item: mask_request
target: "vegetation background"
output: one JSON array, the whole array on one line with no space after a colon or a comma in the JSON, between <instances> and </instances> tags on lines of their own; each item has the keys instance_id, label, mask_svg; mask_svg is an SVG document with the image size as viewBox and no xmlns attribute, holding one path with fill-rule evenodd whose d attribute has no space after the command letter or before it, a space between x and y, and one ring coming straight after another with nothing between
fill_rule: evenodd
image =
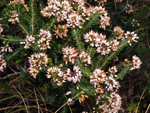
<instances>
[{"instance_id":1,"label":"vegetation background","mask_svg":"<svg viewBox=\"0 0 150 113\"><path fill-rule=\"evenodd\" d=\"M123 29L127 31L135 31L138 35L140 38L137 43L135 43L130 47L125 48L121 53L121 56L118 57L118 60L121 61L125 58L130 58L135 54L140 58L143 63L141 67L138 71L134 71L126 76L120 80L121 86L122 87L118 90L122 98L122 107L125 111L125 113L144 113L150 111L149 106L150 108L150 0L122 0L122 2L117 2L114 0L108 0L105 4L106 9L110 15L111 19L110 25L108 29L112 29L115 26L119 26ZM47 102L50 100L52 101L52 98L47 98L43 99L46 101L39 100L37 102L37 95L40 95L42 99L44 97L39 93L41 92L36 92L36 87L32 86L28 82L28 88L23 86L27 83L26 82L22 76L18 76L17 78L15 77L10 84L7 84L8 79L7 81L0 80L0 112L5 113L7 110L7 113L23 111L25 109L24 104L25 100L28 104L30 101L30 105L29 107L31 111L31 113L35 113L39 107L38 105L40 105L40 111L43 111L50 112L58 106ZM0 16L2 11L5 7L9 7L8 4L11 0L1 0L0 3ZM9 28L8 31L5 31L4 34L10 33L9 34L21 33L18 31L16 31L16 25L13 25L12 28ZM128 4L132 5L134 11L130 13L131 14L126 13L126 8ZM9 87L12 83L18 84L20 88L19 92L21 94L15 93L19 91L15 88ZM86 109L86 106L78 106L78 110L72 110L76 112L79 111L84 111L83 108ZM86 0L88 1L90 5L94 5L94 0ZM0 72L0 77L6 76L5 75L5 73ZM102 31L108 33L106 34L110 34L110 32L108 31ZM46 7L46 0L41 0L44 1ZM44 88L48 88L47 86L43 86ZM48 109L50 106L51 110ZM40 2L40 0L36 1ZM19 82L17 81L21 81L21 83ZM28 2L28 0L25 1ZM139 23L140 25L137 24ZM8 71L10 70L5 70Z\"/></svg>"}]
</instances>

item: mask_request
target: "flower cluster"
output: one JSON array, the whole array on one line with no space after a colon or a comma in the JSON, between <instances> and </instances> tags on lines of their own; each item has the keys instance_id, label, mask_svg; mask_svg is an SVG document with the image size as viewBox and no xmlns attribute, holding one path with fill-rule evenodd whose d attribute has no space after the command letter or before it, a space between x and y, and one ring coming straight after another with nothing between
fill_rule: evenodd
<instances>
[{"instance_id":1,"label":"flower cluster","mask_svg":"<svg viewBox=\"0 0 150 113\"><path fill-rule=\"evenodd\" d=\"M105 83L106 85L105 90L106 88L108 92L111 91L113 92L118 90L120 86L119 82L114 79L114 75L112 73L110 76L106 78Z\"/></svg>"},{"instance_id":2,"label":"flower cluster","mask_svg":"<svg viewBox=\"0 0 150 113\"><path fill-rule=\"evenodd\" d=\"M101 87L101 83L102 85L104 83L106 78L106 74L103 70L99 69L94 69L96 70L92 73L94 74L90 76L90 82L93 86L94 84L94 88Z\"/></svg>"},{"instance_id":3,"label":"flower cluster","mask_svg":"<svg viewBox=\"0 0 150 113\"><path fill-rule=\"evenodd\" d=\"M97 49L96 48L97 53L101 53L103 55L109 54L111 52L111 48L113 51L117 51L118 47L116 47L120 44L119 43L117 40L113 40L109 42L107 42L106 35L102 35L101 32L99 35L96 31L96 34L95 32L91 30L91 32L90 30L88 34L87 32L84 36L85 42L91 42L90 45L90 46L94 47L94 45Z\"/></svg>"},{"instance_id":4,"label":"flower cluster","mask_svg":"<svg viewBox=\"0 0 150 113\"><path fill-rule=\"evenodd\" d=\"M84 6L85 4L85 0L72 0L77 3L79 4L77 5Z\"/></svg>"},{"instance_id":5,"label":"flower cluster","mask_svg":"<svg viewBox=\"0 0 150 113\"><path fill-rule=\"evenodd\" d=\"M31 45L35 43L35 37L31 36L33 35L28 36L27 34L25 41L26 42L20 42L20 44L25 44L24 48L27 49L29 49Z\"/></svg>"},{"instance_id":6,"label":"flower cluster","mask_svg":"<svg viewBox=\"0 0 150 113\"><path fill-rule=\"evenodd\" d=\"M81 7L79 7L80 11L81 9L83 13L82 12L82 16L87 20L89 20L89 18L90 16L91 18L94 13L98 13L100 16L99 15L100 19L100 25L101 23L100 27L102 27L103 29L107 28L105 27L110 25L109 20L110 22L110 17L108 17L108 15L106 14L108 14L106 10L104 10L106 9L101 6L96 6L94 7L92 6L88 8L84 6Z\"/></svg>"},{"instance_id":7,"label":"flower cluster","mask_svg":"<svg viewBox=\"0 0 150 113\"><path fill-rule=\"evenodd\" d=\"M140 26L140 22L139 24L138 21L134 19L133 19L131 23L134 28L135 25Z\"/></svg>"},{"instance_id":8,"label":"flower cluster","mask_svg":"<svg viewBox=\"0 0 150 113\"><path fill-rule=\"evenodd\" d=\"M1 23L0 26L0 36L3 31L3 28Z\"/></svg>"},{"instance_id":9,"label":"flower cluster","mask_svg":"<svg viewBox=\"0 0 150 113\"><path fill-rule=\"evenodd\" d=\"M114 39L111 41L110 41L109 45L110 45L112 50L115 51L117 51L118 47L118 46L120 43L120 42Z\"/></svg>"},{"instance_id":10,"label":"flower cluster","mask_svg":"<svg viewBox=\"0 0 150 113\"><path fill-rule=\"evenodd\" d=\"M78 54L76 49L71 47L67 47L69 46L66 47L62 49L64 55L63 56L64 60L66 63L67 64L68 62L72 62L70 63L74 64L75 60L78 56L77 57Z\"/></svg>"},{"instance_id":11,"label":"flower cluster","mask_svg":"<svg viewBox=\"0 0 150 113\"><path fill-rule=\"evenodd\" d=\"M128 4L125 8L126 8L126 13L131 14L129 13L133 12L133 8L132 5Z\"/></svg>"},{"instance_id":12,"label":"flower cluster","mask_svg":"<svg viewBox=\"0 0 150 113\"><path fill-rule=\"evenodd\" d=\"M100 35L99 39L96 40L95 42L96 42L95 46L97 47L97 51L96 49L97 53L101 53L103 55L109 54L111 51L111 47L109 42L106 41L108 40L104 39L106 38L102 36L104 35Z\"/></svg>"},{"instance_id":13,"label":"flower cluster","mask_svg":"<svg viewBox=\"0 0 150 113\"><path fill-rule=\"evenodd\" d=\"M20 3L21 4L26 8L27 12L29 11L28 7L26 6L28 5L26 5L24 0L13 0L15 1L10 1L9 5L13 4L17 4Z\"/></svg>"},{"instance_id":14,"label":"flower cluster","mask_svg":"<svg viewBox=\"0 0 150 113\"><path fill-rule=\"evenodd\" d=\"M124 30L121 30L123 29L119 26L115 26L117 27L114 27L113 32L114 30L115 36L116 39L120 39L123 40L124 38Z\"/></svg>"},{"instance_id":15,"label":"flower cluster","mask_svg":"<svg viewBox=\"0 0 150 113\"><path fill-rule=\"evenodd\" d=\"M50 44L49 43L52 39L52 34L50 33L51 32L46 30L40 29L40 33L39 37L42 37L36 42L38 43L38 47L40 47L40 50L44 50L51 47L49 46Z\"/></svg>"},{"instance_id":16,"label":"flower cluster","mask_svg":"<svg viewBox=\"0 0 150 113\"><path fill-rule=\"evenodd\" d=\"M63 83L66 82L67 77L65 73L63 71L62 72L60 68L55 66L56 67L49 67L47 70L47 76L46 74L47 78L52 78L54 82L56 82L58 86L62 86Z\"/></svg>"},{"instance_id":17,"label":"flower cluster","mask_svg":"<svg viewBox=\"0 0 150 113\"><path fill-rule=\"evenodd\" d=\"M121 104L121 99L120 95L119 95L114 92L112 92L109 98L108 96L107 98L109 102L109 105L108 105L105 103L101 105L100 104L100 109L102 109L103 113L118 113L118 110L120 110Z\"/></svg>"},{"instance_id":18,"label":"flower cluster","mask_svg":"<svg viewBox=\"0 0 150 113\"><path fill-rule=\"evenodd\" d=\"M141 64L143 63L141 61L135 54L132 58L132 62L130 70L131 70L131 71L135 69L139 69Z\"/></svg>"},{"instance_id":19,"label":"flower cluster","mask_svg":"<svg viewBox=\"0 0 150 113\"><path fill-rule=\"evenodd\" d=\"M123 66L128 66L126 65L130 64L129 58L128 60L127 58L125 59L124 60Z\"/></svg>"},{"instance_id":20,"label":"flower cluster","mask_svg":"<svg viewBox=\"0 0 150 113\"><path fill-rule=\"evenodd\" d=\"M67 37L67 34L68 30L66 25L61 25L59 23L57 29L55 25L55 29L57 30L54 30L55 34L53 35L56 35L57 38L59 35L60 38Z\"/></svg>"},{"instance_id":21,"label":"flower cluster","mask_svg":"<svg viewBox=\"0 0 150 113\"><path fill-rule=\"evenodd\" d=\"M19 4L17 3L25 4L25 1L23 0L12 0L14 1L10 1L9 5L14 4Z\"/></svg>"},{"instance_id":22,"label":"flower cluster","mask_svg":"<svg viewBox=\"0 0 150 113\"><path fill-rule=\"evenodd\" d=\"M3 72L4 72L4 70L6 67L6 63L4 59L3 60L4 54L5 53L0 52L0 71Z\"/></svg>"},{"instance_id":23,"label":"flower cluster","mask_svg":"<svg viewBox=\"0 0 150 113\"><path fill-rule=\"evenodd\" d=\"M73 27L73 28L77 26L77 27L82 28L82 23L86 22L85 21L85 20L89 20L89 16L90 18L95 12L99 13L100 21L100 25L101 23L100 27L102 27L104 29L111 24L109 23L110 17L107 16L107 11L102 6L96 7L98 6L94 7L90 7L90 8L85 6L85 0L73 0L71 3L74 5L72 6L71 6L68 0L65 0L61 2L58 0L49 0L48 2L48 6L44 8L41 12L44 17L48 17L51 18L49 17L54 16L56 17L58 22L62 22L62 21L66 20L67 23L66 24L67 27ZM74 8L76 4L77 4L77 8Z\"/></svg>"},{"instance_id":24,"label":"flower cluster","mask_svg":"<svg viewBox=\"0 0 150 113\"><path fill-rule=\"evenodd\" d=\"M67 16L68 14L72 9L68 1L66 1L66 0L61 2L58 0L49 0L48 2L48 6L44 8L41 12L44 17L49 17L49 19L52 15L53 16L57 17L57 21L60 22L65 20L69 17Z\"/></svg>"},{"instance_id":25,"label":"flower cluster","mask_svg":"<svg viewBox=\"0 0 150 113\"><path fill-rule=\"evenodd\" d=\"M87 63L86 62L89 64L91 64L91 59L90 55L89 55L83 51L82 51L80 55L79 56L79 57L83 63ZM84 65L88 66L86 64Z\"/></svg>"},{"instance_id":26,"label":"flower cluster","mask_svg":"<svg viewBox=\"0 0 150 113\"><path fill-rule=\"evenodd\" d=\"M15 11L11 11L13 15L11 17L8 21L8 22L12 22L12 24L15 24L16 21L19 22L19 17L18 19L19 14Z\"/></svg>"},{"instance_id":27,"label":"flower cluster","mask_svg":"<svg viewBox=\"0 0 150 113\"><path fill-rule=\"evenodd\" d=\"M42 71L42 66L46 66L47 68L48 60L48 56L44 53L39 53L37 54L32 54L29 58L29 65L30 63L29 71L29 75L30 73L32 77L33 76L35 79L36 77L36 76L41 69Z\"/></svg>"},{"instance_id":28,"label":"flower cluster","mask_svg":"<svg viewBox=\"0 0 150 113\"><path fill-rule=\"evenodd\" d=\"M82 20L82 16L78 14L78 13L74 11L74 13L73 11L70 15L69 13L67 20L66 18L67 22L66 26L70 28L71 27L75 28L75 26L80 27L78 28L82 28L81 24L83 21Z\"/></svg>"},{"instance_id":29,"label":"flower cluster","mask_svg":"<svg viewBox=\"0 0 150 113\"><path fill-rule=\"evenodd\" d=\"M109 68L108 72L105 73L104 71L100 69L96 69L93 73L93 76L92 74L90 78L90 82L93 86L94 85L95 90L96 94L95 95L97 96L96 101L96 105L99 105L99 107L102 111L104 113L117 113L121 106L121 97L116 93L118 90L120 86L119 82L115 80L114 76L115 77L117 77L116 72L117 74L117 67L115 66L111 66L113 67ZM105 94L104 91L106 89L108 93L109 91L111 94L109 95L103 95ZM107 76L106 73L110 75L111 76ZM100 104L101 103L103 104Z\"/></svg>"},{"instance_id":30,"label":"flower cluster","mask_svg":"<svg viewBox=\"0 0 150 113\"><path fill-rule=\"evenodd\" d=\"M74 105L75 102L76 101L70 98L67 99L69 100L67 100L69 105L71 106Z\"/></svg>"},{"instance_id":31,"label":"flower cluster","mask_svg":"<svg viewBox=\"0 0 150 113\"><path fill-rule=\"evenodd\" d=\"M6 52L13 52L13 49L12 51L11 46L10 48L8 44L4 47L0 47L0 71L3 72L4 72L4 70L6 67L6 63L4 59L3 59ZM6 41L3 41L3 45L5 42Z\"/></svg>"},{"instance_id":32,"label":"flower cluster","mask_svg":"<svg viewBox=\"0 0 150 113\"><path fill-rule=\"evenodd\" d=\"M140 38L137 36L138 35L133 32L127 31L125 34L125 38L129 39L128 40L129 45L131 46L131 42L138 42L135 40Z\"/></svg>"},{"instance_id":33,"label":"flower cluster","mask_svg":"<svg viewBox=\"0 0 150 113\"><path fill-rule=\"evenodd\" d=\"M98 2L99 2L99 6L100 4L104 5L104 2L107 2L107 0L94 0Z\"/></svg>"},{"instance_id":34,"label":"flower cluster","mask_svg":"<svg viewBox=\"0 0 150 113\"><path fill-rule=\"evenodd\" d=\"M95 43L95 40L99 37L101 36L97 33L99 32L95 32L92 30L90 31L89 32L89 33L84 34L84 37L83 37L85 40L85 42L91 42L90 45L92 47L94 47ZM105 39L105 35L101 35L102 38Z\"/></svg>"},{"instance_id":35,"label":"flower cluster","mask_svg":"<svg viewBox=\"0 0 150 113\"><path fill-rule=\"evenodd\" d=\"M78 96L79 98L79 103L80 103L84 102L85 98L88 98L88 96L84 94L86 93L82 91L81 92Z\"/></svg>"},{"instance_id":36,"label":"flower cluster","mask_svg":"<svg viewBox=\"0 0 150 113\"><path fill-rule=\"evenodd\" d=\"M104 13L104 15L100 15L101 20L100 21L101 27L104 29L106 29L106 26L110 26L109 20L110 22L110 17L108 17L107 13Z\"/></svg>"},{"instance_id":37,"label":"flower cluster","mask_svg":"<svg viewBox=\"0 0 150 113\"><path fill-rule=\"evenodd\" d=\"M79 66L75 66L73 67L73 71L72 73L71 69L67 68L66 73L67 71L66 76L67 74L67 80L70 82L77 83L75 82L80 82L82 75L81 70L80 72L80 67Z\"/></svg>"},{"instance_id":38,"label":"flower cluster","mask_svg":"<svg viewBox=\"0 0 150 113\"><path fill-rule=\"evenodd\" d=\"M109 70L108 70L110 74L114 74L118 72L117 67L115 66L111 66L113 67L109 68Z\"/></svg>"},{"instance_id":39,"label":"flower cluster","mask_svg":"<svg viewBox=\"0 0 150 113\"><path fill-rule=\"evenodd\" d=\"M12 52L14 51L10 48L12 47L9 47L9 45L4 46L6 47L0 47L2 53L3 52Z\"/></svg>"}]
</instances>

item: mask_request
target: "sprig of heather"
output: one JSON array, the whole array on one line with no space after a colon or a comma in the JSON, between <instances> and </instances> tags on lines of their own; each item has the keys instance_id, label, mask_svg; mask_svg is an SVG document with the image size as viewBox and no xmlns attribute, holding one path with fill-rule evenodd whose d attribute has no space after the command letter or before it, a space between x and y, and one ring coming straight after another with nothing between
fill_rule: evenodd
<instances>
[{"instance_id":1,"label":"sprig of heather","mask_svg":"<svg viewBox=\"0 0 150 113\"><path fill-rule=\"evenodd\" d=\"M94 14L98 14L99 20L94 26L105 30L107 26L110 26L110 18L103 4L107 0L102 0L98 6L92 6L88 7L85 0L48 0L47 6L40 11L41 15L45 22L39 24L44 25L47 20L44 18L52 19L56 19L55 25L53 25L54 21L50 24L50 29L45 30L43 26L39 25L37 29L37 33L30 33L23 24L20 24L21 17L19 21L19 18L21 14L16 11L18 10L11 11L12 15L7 21L12 23L22 25L22 29L26 32L24 41L20 41L20 45L16 46L24 45L24 51L28 51L27 56L29 64L28 72L32 77L36 79L40 75L45 77L48 79L45 83L50 80L53 81L52 86L55 84L59 87L58 90L63 86L64 93L69 97L67 100L68 105L73 105L77 99L81 103L85 102L86 98L95 97L95 101L94 106L100 109L105 113L116 113L120 110L121 106L121 98L118 93L118 91L121 86L117 80L118 75L122 75L122 73L126 72L126 68L131 71L139 68L142 63L138 57L134 55L131 62L127 59L122 63L121 63L124 70L120 72L115 65L110 67L105 65L110 63L108 62L114 59L125 46L129 44L131 46L131 42L137 42L138 36L133 32L128 31L124 31L121 27L117 26L113 28L113 38L109 39L107 35L99 32L92 28L92 24L87 24L86 30L83 28L87 22L92 23L91 18L93 18ZM2 52L12 52L12 49L7 45L1 48L0 57L0 71L4 71L6 67L6 63ZM24 0L15 0L11 2L10 1L10 5L15 5L22 4L28 13L28 8L25 4ZM0 23L0 38L6 36L2 36L3 28ZM84 31L84 34L80 34L79 30ZM116 2L121 2L121 0L116 0ZM72 36L75 41L71 40ZM57 55L61 55L59 59ZM35 17L32 21L36 20ZM18 54L17 52L12 55ZM33 51L32 47L35 49ZM87 74L89 76L84 76ZM42 71L45 71L41 74ZM33 28L35 32L34 26Z\"/></svg>"}]
</instances>

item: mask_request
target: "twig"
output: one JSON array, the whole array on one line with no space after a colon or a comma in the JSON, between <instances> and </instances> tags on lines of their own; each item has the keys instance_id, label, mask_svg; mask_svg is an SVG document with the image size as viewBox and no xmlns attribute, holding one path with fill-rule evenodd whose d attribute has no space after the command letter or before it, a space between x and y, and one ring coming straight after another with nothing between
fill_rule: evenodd
<instances>
[{"instance_id":1,"label":"twig","mask_svg":"<svg viewBox=\"0 0 150 113\"><path fill-rule=\"evenodd\" d=\"M36 92L34 87L34 91L35 95L38 108L38 113L40 113L40 109L37 97Z\"/></svg>"},{"instance_id":2,"label":"twig","mask_svg":"<svg viewBox=\"0 0 150 113\"><path fill-rule=\"evenodd\" d=\"M22 99L24 103L26 110L27 113L29 113L27 107L26 103L25 103L24 99L20 93L16 88L16 87L13 86L15 85L12 85L14 89L18 92Z\"/></svg>"},{"instance_id":3,"label":"twig","mask_svg":"<svg viewBox=\"0 0 150 113\"><path fill-rule=\"evenodd\" d=\"M17 71L15 71L8 65L9 68L15 73Z\"/></svg>"},{"instance_id":4,"label":"twig","mask_svg":"<svg viewBox=\"0 0 150 113\"><path fill-rule=\"evenodd\" d=\"M150 105L149 103L149 105L145 113L147 113L149 109Z\"/></svg>"},{"instance_id":5,"label":"twig","mask_svg":"<svg viewBox=\"0 0 150 113\"><path fill-rule=\"evenodd\" d=\"M145 91L146 91L147 87L146 87L143 92L141 96L140 95L140 99L136 108L136 109L135 113L137 113L140 103Z\"/></svg>"},{"instance_id":6,"label":"twig","mask_svg":"<svg viewBox=\"0 0 150 113\"><path fill-rule=\"evenodd\" d=\"M0 79L5 79L11 76L17 75L21 73L22 72L16 72L12 74L10 74L4 77L0 77Z\"/></svg>"}]
</instances>

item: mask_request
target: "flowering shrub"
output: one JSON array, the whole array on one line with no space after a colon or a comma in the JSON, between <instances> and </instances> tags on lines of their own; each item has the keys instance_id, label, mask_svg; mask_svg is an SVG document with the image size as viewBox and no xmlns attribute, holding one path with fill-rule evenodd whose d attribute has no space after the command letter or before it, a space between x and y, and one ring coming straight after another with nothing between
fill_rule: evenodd
<instances>
[{"instance_id":1,"label":"flowering shrub","mask_svg":"<svg viewBox=\"0 0 150 113\"><path fill-rule=\"evenodd\" d=\"M121 27L117 26L112 30L110 30L112 34L110 36L99 31L99 29L107 30L107 26L110 26L110 18L103 5L105 1L101 1L98 6L89 6L85 0L48 0L46 7L42 7L39 12L37 7L38 5L36 1L32 0L27 4L22 0L14 0L9 4L13 11L6 9L8 13L3 13L0 26L0 39L4 41L3 47L1 47L0 58L0 70L4 71L6 67L6 63L15 62L21 67L19 74L28 80L39 88L43 94L48 92L54 98L54 102L59 101L59 109L55 111L58 112L63 107L63 103L67 104L68 106L73 105L77 102L81 103L86 103L86 100L94 100L92 107L94 107L93 112L116 113L121 109L121 98L118 92L119 87L121 87L117 80L123 78L126 74L135 69L139 69L142 63L138 57L134 55L131 62L127 59L121 62L111 63L111 62L128 44L132 47L131 43L136 42L139 37L133 32L127 31L125 32ZM3 35L3 31L7 28L6 23L11 26L11 24L16 24L21 31L22 35L17 34L13 35ZM45 92L41 90L45 84L50 86ZM9 48L9 51L2 49L6 47ZM32 77L26 78L27 73ZM28 66L22 66L22 65L26 62ZM9 46L13 48L13 52L9 47ZM48 103L53 103L53 101L49 101ZM40 82L40 85L35 84ZM12 53L5 53L10 52Z\"/></svg>"}]
</instances>

